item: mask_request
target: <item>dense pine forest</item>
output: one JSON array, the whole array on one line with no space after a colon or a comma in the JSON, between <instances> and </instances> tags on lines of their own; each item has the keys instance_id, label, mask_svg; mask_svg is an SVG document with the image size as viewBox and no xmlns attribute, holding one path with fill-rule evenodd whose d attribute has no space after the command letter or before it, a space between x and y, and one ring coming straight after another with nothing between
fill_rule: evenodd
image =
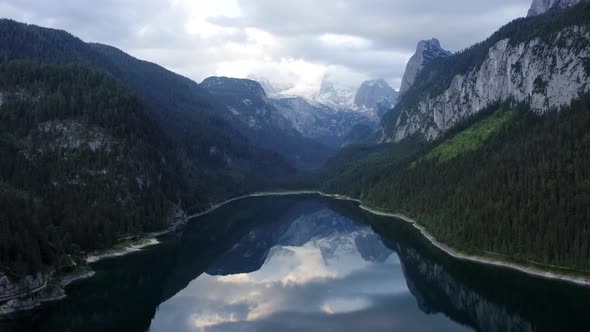
<instances>
[{"instance_id":1,"label":"dense pine forest","mask_svg":"<svg viewBox=\"0 0 590 332\"><path fill-rule=\"evenodd\" d=\"M148 115L160 128L172 145L179 163L177 171L182 178L180 195L185 209L189 212L195 212L226 198L269 187L277 179L291 176L296 172L287 160L276 153L258 147L241 134L233 125L214 110L205 92L197 83L165 69L158 65L137 59L111 46L93 43L86 43L64 31L24 24L10 20L0 19L0 63L23 59L46 64L82 64L108 72L139 97Z\"/></svg>"},{"instance_id":2,"label":"dense pine forest","mask_svg":"<svg viewBox=\"0 0 590 332\"><path fill-rule=\"evenodd\" d=\"M138 98L109 75L80 65L41 65L23 60L0 65L0 236L0 269L18 275L40 270L46 265L71 265L68 255L77 256L82 251L111 247L123 235L165 228L168 224L168 215L171 205L178 201L177 195L179 182L174 172L177 164L169 143L146 114Z\"/></svg>"},{"instance_id":3,"label":"dense pine forest","mask_svg":"<svg viewBox=\"0 0 590 332\"><path fill-rule=\"evenodd\" d=\"M522 107L495 106L456 128L440 140L408 154L405 160L393 160L387 168L379 167L386 154L367 154L352 162L340 161L341 170L326 182L324 190L336 193L346 193L359 197L368 204L385 210L405 213L413 217L440 240L459 249L477 253L491 252L516 259L556 265L586 271L590 270L590 146L590 97L586 96L565 110L538 116ZM355 180L359 163L366 172ZM408 145L408 141L397 144L398 149Z\"/></svg>"},{"instance_id":4,"label":"dense pine forest","mask_svg":"<svg viewBox=\"0 0 590 332\"><path fill-rule=\"evenodd\" d=\"M0 271L20 276L31 272L68 266L84 252L111 247L125 237L168 227L170 211L175 203L189 213L201 210L216 202L245 193L268 188L275 179L291 177L296 171L283 157L254 145L214 111L202 89L194 82L152 63L136 59L113 47L86 43L64 31L49 29L2 19L0 23L0 199Z\"/></svg>"}]
</instances>

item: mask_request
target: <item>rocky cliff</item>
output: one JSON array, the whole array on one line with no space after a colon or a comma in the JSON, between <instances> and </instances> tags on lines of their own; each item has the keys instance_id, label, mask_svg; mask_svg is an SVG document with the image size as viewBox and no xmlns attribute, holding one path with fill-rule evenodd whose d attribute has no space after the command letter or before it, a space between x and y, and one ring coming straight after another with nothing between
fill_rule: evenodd
<instances>
[{"instance_id":1,"label":"rocky cliff","mask_svg":"<svg viewBox=\"0 0 590 332\"><path fill-rule=\"evenodd\" d=\"M389 85L384 79L377 79L379 80L364 81L355 95L354 103L357 108L361 110L366 110L374 112L382 116L382 112L390 110L394 106L397 101L398 93L393 89Z\"/></svg>"},{"instance_id":2,"label":"rocky cliff","mask_svg":"<svg viewBox=\"0 0 590 332\"><path fill-rule=\"evenodd\" d=\"M414 83L418 75L422 68L436 58L452 56L452 53L442 48L438 39L432 38L434 39L419 41L416 52L410 59L407 65L402 81L399 93L401 95L407 92Z\"/></svg>"},{"instance_id":3,"label":"rocky cliff","mask_svg":"<svg viewBox=\"0 0 590 332\"><path fill-rule=\"evenodd\" d=\"M551 9L561 9L569 7L576 5L581 2L585 1L587 0L534 0L529 10L528 15L529 17L543 14Z\"/></svg>"},{"instance_id":4,"label":"rocky cliff","mask_svg":"<svg viewBox=\"0 0 590 332\"><path fill-rule=\"evenodd\" d=\"M210 77L203 81L200 85L207 93L211 104L221 116L225 119L252 143L259 147L280 155L300 168L312 168L321 165L331 153L329 148L309 138L303 136L273 103L259 83L251 80L222 77Z\"/></svg>"},{"instance_id":5,"label":"rocky cliff","mask_svg":"<svg viewBox=\"0 0 590 332\"><path fill-rule=\"evenodd\" d=\"M421 86L410 91L411 95L404 98L394 112L387 114L381 125L380 142L396 142L415 134L421 134L429 140L433 140L465 118L476 113L497 102L510 101L527 103L533 111L539 114L569 105L571 101L590 90L590 28L584 12L590 13L590 6L585 5L567 12L572 18L557 15L548 21L534 18L516 21L502 29L489 39L460 54L433 65L423 77L426 82L420 82Z\"/></svg>"}]
</instances>

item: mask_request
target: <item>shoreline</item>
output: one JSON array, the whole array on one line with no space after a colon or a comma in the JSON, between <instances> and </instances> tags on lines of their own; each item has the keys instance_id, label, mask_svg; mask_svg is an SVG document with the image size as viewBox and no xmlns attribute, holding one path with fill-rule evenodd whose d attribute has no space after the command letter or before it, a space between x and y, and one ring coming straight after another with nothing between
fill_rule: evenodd
<instances>
[{"instance_id":1,"label":"shoreline","mask_svg":"<svg viewBox=\"0 0 590 332\"><path fill-rule=\"evenodd\" d=\"M334 194L330 194L319 191L307 190L299 191L269 192L262 192L236 197L214 205L206 211L193 215L187 217L188 220L208 214L229 203L251 197L264 197L279 196L302 195L318 195L338 200L344 200L359 203L359 208L374 215L402 220L413 225L420 233L424 237L434 246L445 253L456 259L504 268L513 270L530 275L547 279L568 282L583 286L590 287L590 276L586 277L576 277L563 273L531 267L508 261L470 254L462 253L439 241L415 220L405 215L397 213L383 212L367 206L360 200L344 195ZM554 267L559 269L561 267Z\"/></svg>"},{"instance_id":2,"label":"shoreline","mask_svg":"<svg viewBox=\"0 0 590 332\"><path fill-rule=\"evenodd\" d=\"M572 283L582 286L590 287L590 277L577 277L566 274L511 262L473 254L462 253L451 247L439 241L415 220L403 214L380 211L365 205L361 200L344 195L324 193L320 191L306 190L294 191L259 192L235 197L213 205L206 210L186 217L185 224L192 219L209 214L230 203L252 197L262 197L308 195L317 195L333 199L354 202L359 204L359 208L366 212L382 217L393 218L412 224L429 243L448 255L456 259L466 261L509 269L537 277L547 279ZM109 250L103 253L99 253L86 257L86 263L92 264L104 259L120 257L139 251L149 246L159 244L158 237L169 233L173 230L167 229L159 232L148 233L141 243L128 245L122 248ZM43 303L62 299L66 297L65 288L71 284L80 280L93 277L96 273L92 270L79 274L66 275L59 282L61 292L37 299L30 304L8 312L0 312L0 318L18 311L24 311L33 309ZM35 292L28 294L33 296L46 290L47 284ZM17 299L13 298L3 303ZM561 268L557 266L553 268Z\"/></svg>"},{"instance_id":3,"label":"shoreline","mask_svg":"<svg viewBox=\"0 0 590 332\"><path fill-rule=\"evenodd\" d=\"M56 280L58 288L50 293L45 294L49 288L49 280L45 281L44 285L26 294L16 294L8 298L2 300L0 304L0 319L18 312L32 310L47 302L62 300L67 297L65 290L68 286L78 281L90 278L97 273L91 269L86 271L68 274ZM161 243L154 237L143 239L144 242L137 244L131 244L119 249L111 249L106 252L88 256L85 260L87 264L92 264L104 259L119 257L139 251L146 247ZM168 230L156 236L168 234ZM153 234L146 234L149 236Z\"/></svg>"},{"instance_id":4,"label":"shoreline","mask_svg":"<svg viewBox=\"0 0 590 332\"><path fill-rule=\"evenodd\" d=\"M167 234L167 232L163 233L155 235L151 234L146 234L148 237L142 243L136 244L130 244L122 248L118 249L114 249L108 250L103 253L98 253L94 255L89 255L86 259L86 263L90 264L95 263L101 260L111 258L124 256L128 254L140 251L144 248L161 243L155 238L162 235Z\"/></svg>"},{"instance_id":5,"label":"shoreline","mask_svg":"<svg viewBox=\"0 0 590 332\"><path fill-rule=\"evenodd\" d=\"M76 272L65 275L57 280L57 284L51 286L49 279L45 280L45 283L35 291L24 294L16 294L13 297L2 302L0 306L0 320L4 318L18 313L19 312L32 310L48 302L61 300L67 297L65 290L65 288L71 284L81 280L89 278L95 275L94 271L90 270L88 271Z\"/></svg>"}]
</instances>

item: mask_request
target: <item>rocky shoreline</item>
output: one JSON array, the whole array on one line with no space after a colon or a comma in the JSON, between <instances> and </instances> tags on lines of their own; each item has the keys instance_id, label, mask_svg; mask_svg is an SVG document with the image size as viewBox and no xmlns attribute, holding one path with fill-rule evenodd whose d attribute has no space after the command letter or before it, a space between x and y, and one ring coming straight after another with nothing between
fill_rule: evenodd
<instances>
[{"instance_id":1,"label":"rocky shoreline","mask_svg":"<svg viewBox=\"0 0 590 332\"><path fill-rule=\"evenodd\" d=\"M33 309L46 302L54 301L64 299L66 296L65 288L71 284L77 281L89 278L95 275L95 271L90 270L83 271L65 275L59 278L54 277L54 272L42 273L40 272L35 275L28 275L17 282L10 280L7 274L0 272L0 319L10 316L18 312ZM148 246L154 245L159 243L156 237L176 231L180 229L188 222L189 218L179 205L175 205L169 216L170 226L163 231L146 234L147 238L142 239L140 243L132 243L124 247L99 253L95 253L86 257L86 263L90 264L106 258L115 257L119 257L131 253L136 252Z\"/></svg>"}]
</instances>

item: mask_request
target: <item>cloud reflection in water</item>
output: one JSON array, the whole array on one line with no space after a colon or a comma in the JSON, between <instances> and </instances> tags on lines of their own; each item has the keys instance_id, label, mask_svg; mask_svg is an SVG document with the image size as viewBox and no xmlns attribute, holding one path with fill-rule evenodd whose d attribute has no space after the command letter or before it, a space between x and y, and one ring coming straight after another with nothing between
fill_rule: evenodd
<instances>
[{"instance_id":1,"label":"cloud reflection in water","mask_svg":"<svg viewBox=\"0 0 590 332\"><path fill-rule=\"evenodd\" d=\"M224 264L235 264L237 254L249 258L252 252L267 254L259 259L265 263L255 272L224 275L201 275L175 296L161 305L152 323L150 331L168 331L172 328L178 331L267 331L310 329L347 331L370 325L372 330L386 330L396 326L407 331L424 330L425 318L431 320L436 331L444 331L446 326L453 326L452 331L457 331L457 326L438 316L428 316L419 311L408 289L398 257L382 243L380 238L368 227L359 225L328 210L324 209L298 218L285 227L252 231L225 255L232 258L216 262L216 271L224 271ZM327 232L325 227L317 227L318 222L331 226L334 232ZM260 250L261 245L272 245L269 250ZM228 270L237 270L234 265Z\"/></svg>"}]
</instances>

